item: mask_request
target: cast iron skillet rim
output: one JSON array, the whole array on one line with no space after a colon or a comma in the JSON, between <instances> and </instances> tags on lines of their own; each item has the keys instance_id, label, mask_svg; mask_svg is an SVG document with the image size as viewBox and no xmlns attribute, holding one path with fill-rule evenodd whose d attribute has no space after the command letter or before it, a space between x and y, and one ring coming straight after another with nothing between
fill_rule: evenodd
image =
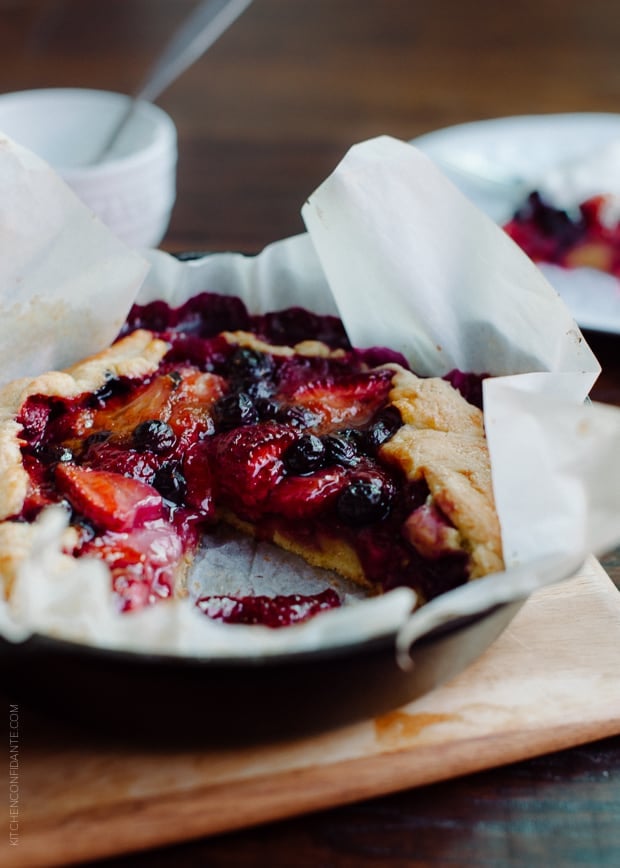
<instances>
[{"instance_id":1,"label":"cast iron skillet rim","mask_svg":"<svg viewBox=\"0 0 620 868\"><path fill-rule=\"evenodd\" d=\"M203 670L215 670L220 669L241 670L246 668L261 669L276 669L298 663L324 662L336 658L343 658L383 651L390 649L395 653L396 633L392 631L367 640L324 648L263 655L236 657L214 656L210 657L185 654L173 654L102 647L38 633L33 634L22 642L14 642L0 636L5 649L37 653L48 650L73 654L78 656L154 667L178 667ZM507 604L498 604L476 614L455 619L430 631L412 645L412 649L429 644L441 637L483 620ZM0 654L4 653L0 645Z\"/></svg>"}]
</instances>

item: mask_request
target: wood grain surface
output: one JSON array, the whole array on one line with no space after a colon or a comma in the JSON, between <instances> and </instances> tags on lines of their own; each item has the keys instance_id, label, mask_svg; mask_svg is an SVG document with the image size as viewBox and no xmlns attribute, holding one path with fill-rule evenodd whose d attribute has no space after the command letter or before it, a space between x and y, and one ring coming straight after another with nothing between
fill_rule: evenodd
<instances>
[{"instance_id":1,"label":"wood grain surface","mask_svg":"<svg viewBox=\"0 0 620 868\"><path fill-rule=\"evenodd\" d=\"M176 121L179 138L178 196L164 248L171 250L235 249L253 253L272 241L302 231L299 206L354 142L385 132L405 140L441 126L505 115L581 111L617 112L620 105L620 5L606 0L523 0L518 5L485 0L438 0L424 4L403 0L257 0L218 44L158 100ZM617 866L620 860L620 738L616 737L385 796L363 800L300 817L111 860L109 865L186 866L327 866L365 868L438 865ZM137 86L163 41L194 3L187 0L0 0L0 92L47 86L83 86L130 92ZM620 339L615 335L587 334L604 370L592 396L620 406ZM41 743L41 722L23 717L23 781L36 772L28 753ZM603 558L604 566L620 588L620 549ZM69 721L66 734L49 735L49 751L69 748ZM22 801L22 843L29 838L28 805ZM69 789L73 767L62 769L58 790ZM441 732L442 723L436 721L425 733Z\"/></svg>"},{"instance_id":2,"label":"wood grain surface","mask_svg":"<svg viewBox=\"0 0 620 868\"><path fill-rule=\"evenodd\" d=\"M20 792L27 811L28 833L10 854L12 866L61 865L225 831L450 778L620 733L620 693L617 688L617 665L620 642L620 596L599 565L592 559L575 578L534 595L488 652L456 679L405 707L366 722L309 738L270 745L222 750L184 749L174 734L158 751L100 741L80 735L68 740L65 727L33 724L28 739L28 772Z\"/></svg>"}]
</instances>

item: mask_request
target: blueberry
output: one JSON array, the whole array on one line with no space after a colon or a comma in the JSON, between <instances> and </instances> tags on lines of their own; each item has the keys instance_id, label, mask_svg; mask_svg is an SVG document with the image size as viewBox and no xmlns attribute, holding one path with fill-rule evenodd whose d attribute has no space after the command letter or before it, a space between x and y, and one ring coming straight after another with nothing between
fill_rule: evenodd
<instances>
[{"instance_id":1,"label":"blueberry","mask_svg":"<svg viewBox=\"0 0 620 868\"><path fill-rule=\"evenodd\" d=\"M274 362L271 356L246 347L238 347L233 353L228 363L228 371L231 379L238 379L244 381L259 381L271 376L274 368Z\"/></svg>"},{"instance_id":2,"label":"blueberry","mask_svg":"<svg viewBox=\"0 0 620 868\"><path fill-rule=\"evenodd\" d=\"M74 458L73 451L68 447L58 444L46 444L36 449L37 458L45 464L70 463Z\"/></svg>"},{"instance_id":3,"label":"blueberry","mask_svg":"<svg viewBox=\"0 0 620 868\"><path fill-rule=\"evenodd\" d=\"M296 475L306 475L319 469L323 466L326 452L325 447L321 439L312 434L305 434L291 444L283 454L284 465L289 472Z\"/></svg>"},{"instance_id":4,"label":"blueberry","mask_svg":"<svg viewBox=\"0 0 620 868\"><path fill-rule=\"evenodd\" d=\"M228 430L241 426L253 424L259 421L259 414L250 396L245 391L235 391L229 393L218 400L213 406L212 413L216 428L221 431Z\"/></svg>"},{"instance_id":5,"label":"blueberry","mask_svg":"<svg viewBox=\"0 0 620 868\"><path fill-rule=\"evenodd\" d=\"M276 421L290 425L293 427L301 429L309 428L318 423L321 419L317 415L310 410L301 406L284 406L279 409L276 415Z\"/></svg>"},{"instance_id":6,"label":"blueberry","mask_svg":"<svg viewBox=\"0 0 620 868\"><path fill-rule=\"evenodd\" d=\"M105 380L102 386L97 389L92 395L89 403L94 406L104 406L107 400L113 397L127 392L129 388L129 381L125 378L119 378L109 370L105 374Z\"/></svg>"},{"instance_id":7,"label":"blueberry","mask_svg":"<svg viewBox=\"0 0 620 868\"><path fill-rule=\"evenodd\" d=\"M340 432L325 436L323 440L326 452L327 462L336 464L346 467L352 467L357 465L361 459L359 438L355 429L346 429Z\"/></svg>"},{"instance_id":8,"label":"blueberry","mask_svg":"<svg viewBox=\"0 0 620 868\"><path fill-rule=\"evenodd\" d=\"M72 462L74 458L73 451L69 447L63 446L59 446L58 448L56 460L60 463L67 463Z\"/></svg>"},{"instance_id":9,"label":"blueberry","mask_svg":"<svg viewBox=\"0 0 620 868\"><path fill-rule=\"evenodd\" d=\"M395 488L392 482L386 477L370 471L366 471L355 476L339 496L336 504L337 514L342 521L351 526L362 526L384 519L389 515L395 495Z\"/></svg>"},{"instance_id":10,"label":"blueberry","mask_svg":"<svg viewBox=\"0 0 620 868\"><path fill-rule=\"evenodd\" d=\"M253 401L268 399L273 395L274 390L274 386L271 380L267 379L260 379L255 381L245 382L243 386L244 391L251 397Z\"/></svg>"},{"instance_id":11,"label":"blueberry","mask_svg":"<svg viewBox=\"0 0 620 868\"><path fill-rule=\"evenodd\" d=\"M367 442L371 451L378 449L381 445L389 440L403 424L401 415L396 407L390 406L379 412L370 426L367 430L366 435Z\"/></svg>"},{"instance_id":12,"label":"blueberry","mask_svg":"<svg viewBox=\"0 0 620 868\"><path fill-rule=\"evenodd\" d=\"M244 392L255 402L259 400L270 398L275 390L272 375L275 367L273 358L267 354L243 347L238 347L228 361L227 370L228 375L235 391Z\"/></svg>"},{"instance_id":13,"label":"blueberry","mask_svg":"<svg viewBox=\"0 0 620 868\"><path fill-rule=\"evenodd\" d=\"M162 454L172 449L176 444L177 437L171 427L164 421L157 419L152 419L143 422L136 426L132 434L132 444L135 449L139 451L150 451L156 454Z\"/></svg>"},{"instance_id":14,"label":"blueberry","mask_svg":"<svg viewBox=\"0 0 620 868\"><path fill-rule=\"evenodd\" d=\"M185 478L176 465L169 464L165 464L156 472L153 484L157 491L161 494L163 498L176 504L182 504L184 500L187 486Z\"/></svg>"},{"instance_id":15,"label":"blueberry","mask_svg":"<svg viewBox=\"0 0 620 868\"><path fill-rule=\"evenodd\" d=\"M269 397L260 397L255 400L255 406L261 420L273 420L275 419L279 409L279 405L276 401Z\"/></svg>"}]
</instances>

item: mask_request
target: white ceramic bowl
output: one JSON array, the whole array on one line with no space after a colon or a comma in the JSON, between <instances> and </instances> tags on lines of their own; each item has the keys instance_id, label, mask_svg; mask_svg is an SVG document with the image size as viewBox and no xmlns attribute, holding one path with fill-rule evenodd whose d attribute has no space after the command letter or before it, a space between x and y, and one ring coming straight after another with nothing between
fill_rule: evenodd
<instances>
[{"instance_id":1,"label":"white ceramic bowl","mask_svg":"<svg viewBox=\"0 0 620 868\"><path fill-rule=\"evenodd\" d=\"M130 97L118 93L74 88L23 91L0 95L0 131L41 157L55 169L86 205L100 217L124 242L133 247L156 247L164 236L168 226L176 192L177 137L174 123L166 113L151 103L139 102L113 148L103 162L96 162L101 149L130 103Z\"/></svg>"}]
</instances>

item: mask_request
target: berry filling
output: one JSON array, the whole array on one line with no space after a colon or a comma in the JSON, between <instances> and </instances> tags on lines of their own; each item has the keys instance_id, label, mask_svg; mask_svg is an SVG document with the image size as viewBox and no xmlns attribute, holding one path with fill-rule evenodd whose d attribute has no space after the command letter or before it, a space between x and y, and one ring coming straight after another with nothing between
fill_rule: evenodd
<instances>
[{"instance_id":1,"label":"berry filling","mask_svg":"<svg viewBox=\"0 0 620 868\"><path fill-rule=\"evenodd\" d=\"M198 608L210 618L227 623L240 624L258 624L273 628L302 623L320 612L339 607L341 603L339 596L333 589L327 589L319 593L311 595L280 595L269 597L261 595L240 597L228 596L209 596L200 598L197 602Z\"/></svg>"},{"instance_id":2,"label":"berry filling","mask_svg":"<svg viewBox=\"0 0 620 868\"><path fill-rule=\"evenodd\" d=\"M468 556L454 544L454 528L431 497L425 481L410 483L398 468L381 458L380 449L403 425L400 413L389 401L394 368L376 366L405 360L384 347L359 352L350 346L340 321L297 308L252 317L239 300L205 293L174 310L160 302L132 309L122 335L144 327L166 342L168 350L154 373L137 379L110 376L98 391L69 399L33 395L25 401L20 416L23 460L31 485L18 520L32 521L47 504L60 503L67 509L74 532L72 555L100 557L110 568L114 593L121 611L140 608L175 594L180 573L198 544L222 519L250 529L258 539L285 540L290 550L320 553L339 545L361 564L366 582L376 591L408 584L428 599L468 580ZM232 623L260 623L272 627L294 624L341 602L333 589L318 595L268 598L207 597L196 602L206 616ZM446 378L472 402L481 405L481 377L452 372ZM325 350L311 354L296 342L321 341Z\"/></svg>"},{"instance_id":3,"label":"berry filling","mask_svg":"<svg viewBox=\"0 0 620 868\"><path fill-rule=\"evenodd\" d=\"M594 268L620 277L620 223L615 219L609 226L604 214L608 203L607 197L601 196L592 197L581 204L572 212L556 208L545 202L538 192L533 192L505 226L505 230L516 243L536 262L546 262L567 268L586 267Z\"/></svg>"}]
</instances>

